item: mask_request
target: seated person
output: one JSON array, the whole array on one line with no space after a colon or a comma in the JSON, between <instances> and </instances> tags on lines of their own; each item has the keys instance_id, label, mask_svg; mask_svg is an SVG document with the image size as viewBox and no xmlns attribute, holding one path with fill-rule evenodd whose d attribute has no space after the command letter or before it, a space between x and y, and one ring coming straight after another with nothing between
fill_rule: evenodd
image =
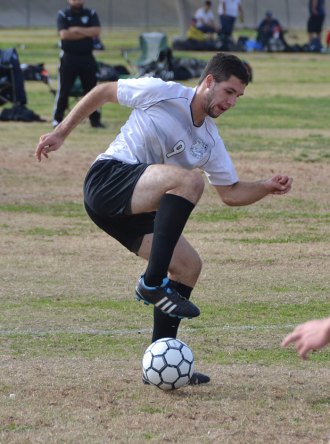
<instances>
[{"instance_id":1,"label":"seated person","mask_svg":"<svg viewBox=\"0 0 330 444\"><path fill-rule=\"evenodd\" d=\"M200 41L204 41L210 38L208 34L205 33L197 27L197 20L194 16L191 20L191 23L187 31L187 39L191 39Z\"/></svg>"},{"instance_id":2,"label":"seated person","mask_svg":"<svg viewBox=\"0 0 330 444\"><path fill-rule=\"evenodd\" d=\"M198 9L195 14L194 17L196 20L196 27L201 31L204 33L209 34L217 33L218 32L218 28L216 24L214 15L211 9L212 5L211 1L208 0L204 2L204 6Z\"/></svg>"},{"instance_id":3,"label":"seated person","mask_svg":"<svg viewBox=\"0 0 330 444\"><path fill-rule=\"evenodd\" d=\"M197 21L194 17L191 19L191 23L187 31L187 42L191 45L189 49L202 50L213 50L217 49L217 42L212 36L212 34L205 33L198 28L197 27Z\"/></svg>"},{"instance_id":4,"label":"seated person","mask_svg":"<svg viewBox=\"0 0 330 444\"><path fill-rule=\"evenodd\" d=\"M265 48L268 48L270 43L272 39L277 40L282 44L277 47L282 49L279 50L284 50L288 46L284 38L283 31L282 27L279 21L273 17L272 11L267 11L264 18L259 25L257 29L257 36L256 40Z\"/></svg>"}]
</instances>

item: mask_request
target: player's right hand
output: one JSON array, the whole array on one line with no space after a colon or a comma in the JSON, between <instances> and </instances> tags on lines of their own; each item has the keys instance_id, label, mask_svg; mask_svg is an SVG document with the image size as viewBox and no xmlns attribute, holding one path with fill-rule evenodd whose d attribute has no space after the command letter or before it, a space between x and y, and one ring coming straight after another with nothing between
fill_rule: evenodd
<instances>
[{"instance_id":1,"label":"player's right hand","mask_svg":"<svg viewBox=\"0 0 330 444\"><path fill-rule=\"evenodd\" d=\"M39 163L42 159L42 155L43 156L48 159L48 154L49 152L58 150L62 144L64 140L64 138L53 132L54 133L51 133L45 134L41 136L35 152L35 156Z\"/></svg>"}]
</instances>

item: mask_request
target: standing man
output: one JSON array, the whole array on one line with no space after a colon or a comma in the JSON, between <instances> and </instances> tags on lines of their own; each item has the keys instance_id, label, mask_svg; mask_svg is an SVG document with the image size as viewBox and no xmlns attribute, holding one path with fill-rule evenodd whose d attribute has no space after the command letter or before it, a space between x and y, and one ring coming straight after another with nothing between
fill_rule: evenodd
<instances>
[{"instance_id":1,"label":"standing man","mask_svg":"<svg viewBox=\"0 0 330 444\"><path fill-rule=\"evenodd\" d=\"M323 25L325 18L326 13L325 12L325 0L309 0L309 16L307 24L307 30L309 38L309 43L312 43L313 39L317 38L321 44L321 37Z\"/></svg>"},{"instance_id":2,"label":"standing man","mask_svg":"<svg viewBox=\"0 0 330 444\"><path fill-rule=\"evenodd\" d=\"M187 221L204 190L204 179L200 171L204 172L223 202L231 206L249 205L269 195L283 195L290 190L293 179L280 173L269 179L252 182L240 181L217 128L213 120L232 108L243 94L249 81L249 75L243 63L235 55L218 53L208 63L195 88L187 87L175 82L167 82L154 78L125 79L98 85L77 104L67 117L52 133L41 136L36 151L36 158L40 160L59 148L73 129L96 108L109 102L131 107L132 113L118 135L105 152L99 155L86 176L84 187L84 198L86 211L96 225L123 244L127 249L148 261L147 267L137 284L135 290L136 298L154 306L154 325L152 341L166 337L176 337L181 318L193 318L200 314L199 310L189 299L201 271L202 263L197 252L182 234ZM209 382L208 376L195 372L192 383Z\"/></svg>"},{"instance_id":3,"label":"standing man","mask_svg":"<svg viewBox=\"0 0 330 444\"><path fill-rule=\"evenodd\" d=\"M61 41L61 48L62 50L60 63L58 85L54 108L53 127L55 127L63 120L65 112L68 106L68 102L70 91L77 77L80 78L84 94L87 94L97 83L96 72L97 74L97 65L92 52L94 39L99 37L100 33L100 22L96 11L92 9L84 8L84 0L67 0L69 7L58 12L57 23L57 27ZM97 128L103 127L100 118L101 115L99 110L94 110L89 116L91 126Z\"/></svg>"},{"instance_id":4,"label":"standing man","mask_svg":"<svg viewBox=\"0 0 330 444\"><path fill-rule=\"evenodd\" d=\"M242 23L244 20L244 14L241 2L240 0L220 0L219 3L218 12L221 29L221 35L227 37L231 37L237 17L239 17Z\"/></svg>"}]
</instances>

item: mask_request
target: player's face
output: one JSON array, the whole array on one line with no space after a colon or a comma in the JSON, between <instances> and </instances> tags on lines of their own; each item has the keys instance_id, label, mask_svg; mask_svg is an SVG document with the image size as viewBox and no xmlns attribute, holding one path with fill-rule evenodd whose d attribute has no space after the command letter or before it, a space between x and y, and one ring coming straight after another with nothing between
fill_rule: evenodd
<instances>
[{"instance_id":1,"label":"player's face","mask_svg":"<svg viewBox=\"0 0 330 444\"><path fill-rule=\"evenodd\" d=\"M207 115L213 118L216 118L234 106L235 106L237 99L244 94L245 89L246 85L244 85L237 77L232 76L226 81L216 83L212 75L210 78L208 81L208 87L205 93L204 110Z\"/></svg>"}]
</instances>

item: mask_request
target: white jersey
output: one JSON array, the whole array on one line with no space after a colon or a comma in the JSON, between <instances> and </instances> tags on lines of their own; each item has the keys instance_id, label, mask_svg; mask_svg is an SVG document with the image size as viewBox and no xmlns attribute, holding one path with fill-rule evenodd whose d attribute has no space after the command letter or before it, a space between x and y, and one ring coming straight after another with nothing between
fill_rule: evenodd
<instances>
[{"instance_id":1,"label":"white jersey","mask_svg":"<svg viewBox=\"0 0 330 444\"><path fill-rule=\"evenodd\" d=\"M219 4L218 13L220 15L224 14L223 13L223 5L225 2L226 11L226 15L229 16L237 18L239 14L239 6L241 5L241 1L239 0L220 0Z\"/></svg>"},{"instance_id":2,"label":"white jersey","mask_svg":"<svg viewBox=\"0 0 330 444\"><path fill-rule=\"evenodd\" d=\"M196 26L199 27L205 25L209 25L214 23L214 15L212 11L212 10L205 11L204 7L202 7L198 9L195 14L194 17L196 20Z\"/></svg>"},{"instance_id":3,"label":"white jersey","mask_svg":"<svg viewBox=\"0 0 330 444\"><path fill-rule=\"evenodd\" d=\"M197 168L203 170L212 185L230 185L238 181L237 174L215 124L211 118L207 116L201 126L194 126L190 106L195 93L195 88L186 87L178 83L172 82L167 82L154 78L141 78L139 79L119 79L118 84L118 103L133 108L129 118L114 141L110 144L106 152L98 156L97 160L114 159L132 164L139 163L176 165L189 170Z\"/></svg>"}]
</instances>

